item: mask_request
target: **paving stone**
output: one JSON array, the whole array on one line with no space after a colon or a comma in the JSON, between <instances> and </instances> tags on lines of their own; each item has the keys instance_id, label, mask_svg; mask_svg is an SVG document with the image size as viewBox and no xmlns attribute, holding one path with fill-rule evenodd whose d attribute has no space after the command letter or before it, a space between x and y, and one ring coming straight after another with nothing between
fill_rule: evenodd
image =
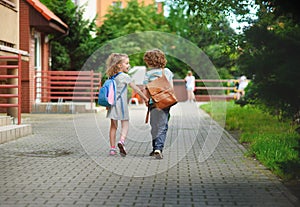
<instances>
[{"instance_id":1,"label":"paving stone","mask_svg":"<svg viewBox=\"0 0 300 207\"><path fill-rule=\"evenodd\" d=\"M109 125L109 120L105 118L105 111L85 114L24 114L25 120L33 127L33 134L14 141L8 142L0 145L0 206L31 206L144 206L225 206L286 207L299 205L297 198L287 190L277 177L255 160L244 157L245 149L241 145L195 105L187 103L180 103L172 108L168 134L165 147L163 160L156 160L148 155L151 150L150 126L144 123L146 108L142 106L130 106L130 127L126 143L128 154L124 159L119 155L112 157L108 155L109 143L108 135Z\"/></svg>"}]
</instances>

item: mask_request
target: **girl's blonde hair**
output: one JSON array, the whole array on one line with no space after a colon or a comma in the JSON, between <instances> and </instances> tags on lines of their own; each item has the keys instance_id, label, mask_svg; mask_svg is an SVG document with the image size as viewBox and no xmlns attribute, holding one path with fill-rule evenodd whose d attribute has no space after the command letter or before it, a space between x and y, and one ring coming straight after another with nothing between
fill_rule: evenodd
<instances>
[{"instance_id":1,"label":"girl's blonde hair","mask_svg":"<svg viewBox=\"0 0 300 207\"><path fill-rule=\"evenodd\" d=\"M112 53L108 58L106 62L106 73L108 77L111 77L116 74L120 71L120 67L117 65L119 64L123 61L128 58L128 55L126 54L116 53Z\"/></svg>"},{"instance_id":2,"label":"girl's blonde hair","mask_svg":"<svg viewBox=\"0 0 300 207\"><path fill-rule=\"evenodd\" d=\"M143 58L145 63L146 63L148 67L155 68L164 68L166 66L167 62L165 55L161 50L157 49L152 49L154 50L150 50L145 53Z\"/></svg>"}]
</instances>

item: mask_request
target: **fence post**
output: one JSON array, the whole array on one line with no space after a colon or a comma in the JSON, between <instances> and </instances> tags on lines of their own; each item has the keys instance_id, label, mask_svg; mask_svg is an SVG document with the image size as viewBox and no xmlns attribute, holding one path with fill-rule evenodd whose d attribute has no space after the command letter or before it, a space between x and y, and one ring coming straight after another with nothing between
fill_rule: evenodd
<instances>
[{"instance_id":1,"label":"fence post","mask_svg":"<svg viewBox=\"0 0 300 207\"><path fill-rule=\"evenodd\" d=\"M93 102L94 98L93 100L93 95L94 89L93 91L94 79L94 74L92 69L90 72L91 76L90 81L91 79L90 85L91 89L90 87L90 92L91 106L91 111L93 107Z\"/></svg>"},{"instance_id":2,"label":"fence post","mask_svg":"<svg viewBox=\"0 0 300 207\"><path fill-rule=\"evenodd\" d=\"M21 107L22 99L21 101L22 94L21 96L22 90L21 92L22 88L21 86L22 82L21 77L22 77L22 73L21 60L22 62L21 58L21 54L18 54L18 125L22 124L21 123Z\"/></svg>"},{"instance_id":3,"label":"fence post","mask_svg":"<svg viewBox=\"0 0 300 207\"><path fill-rule=\"evenodd\" d=\"M51 71L47 71L45 72L46 74L46 80L48 88L47 89L47 94L46 99L47 97L47 102L50 102L51 100L51 96L50 98L51 94L51 84L52 78L51 78L52 76Z\"/></svg>"}]
</instances>

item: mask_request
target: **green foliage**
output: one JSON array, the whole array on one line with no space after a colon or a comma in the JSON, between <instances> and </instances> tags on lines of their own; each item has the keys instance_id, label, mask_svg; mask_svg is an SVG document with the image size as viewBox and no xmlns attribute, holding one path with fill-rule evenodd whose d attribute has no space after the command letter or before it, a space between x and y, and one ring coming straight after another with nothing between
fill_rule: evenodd
<instances>
[{"instance_id":1,"label":"green foliage","mask_svg":"<svg viewBox=\"0 0 300 207\"><path fill-rule=\"evenodd\" d=\"M171 32L178 34L194 43L205 52L216 68L221 78L232 78L237 75L236 61L237 57L235 38L237 37L226 18L226 14L219 8L212 6L211 2L194 1L180 0L174 1L165 1L170 7L170 11L167 20L170 26ZM179 64L177 68L179 73L179 68L184 70L183 75L191 68Z\"/></svg>"},{"instance_id":2,"label":"green foliage","mask_svg":"<svg viewBox=\"0 0 300 207\"><path fill-rule=\"evenodd\" d=\"M120 8L120 5L116 4L110 7L109 12L105 16L105 20L102 26L98 29L99 39L103 42L109 40L114 39L121 36L137 32L148 31L168 31L168 27L165 23L165 19L163 14L157 14L155 5L150 5L146 6L142 4L141 6L137 0L129 0L126 8Z\"/></svg>"},{"instance_id":3,"label":"green foliage","mask_svg":"<svg viewBox=\"0 0 300 207\"><path fill-rule=\"evenodd\" d=\"M278 17L283 16L291 18L291 19L297 23L300 23L300 15L299 11L300 7L297 0L288 0L290 1L282 0L261 0L262 3L268 7L266 8L270 11L274 11L272 12Z\"/></svg>"},{"instance_id":4,"label":"green foliage","mask_svg":"<svg viewBox=\"0 0 300 207\"><path fill-rule=\"evenodd\" d=\"M235 76L241 75L237 73L236 62L237 58L236 53L233 52L230 47L220 45L222 44L220 43L221 44L210 45L205 48L205 53L209 56L217 70L221 79L231 79Z\"/></svg>"},{"instance_id":5,"label":"green foliage","mask_svg":"<svg viewBox=\"0 0 300 207\"><path fill-rule=\"evenodd\" d=\"M102 26L97 29L97 37L93 38L90 33L95 30L95 26L94 22L89 22L82 19L83 9L75 7L71 0L58 1L42 0L46 5L69 26L70 30L68 36L53 40L52 43L52 70L79 70L94 51L105 44L110 40L115 39L121 36L138 32L147 31L158 31L175 33L195 43L206 52L217 67L217 69L223 78L231 77L236 71L235 63L236 53L232 48L234 44L234 38L224 39L227 36L231 37L234 33L225 17L225 13L219 12L212 15L211 11L210 4L206 6L205 12L199 19L196 12L192 12L193 6L180 2L176 3L172 2L173 7L171 7L169 16L167 18L157 12L155 4L147 6L139 4L137 0L129 0L127 8L122 8L117 4L111 7L109 13L105 16L105 20ZM187 71L190 70L189 63L185 63L170 56L168 59L168 67L172 68L178 78L184 77ZM137 54L131 57L131 65L143 65L142 54ZM134 51L138 51L138 48L132 47L133 43L127 41L125 44ZM95 69L92 65L85 68ZM186 51L182 50L183 56ZM178 50L181 48L174 48ZM226 40L233 39L230 41Z\"/></svg>"},{"instance_id":6,"label":"green foliage","mask_svg":"<svg viewBox=\"0 0 300 207\"><path fill-rule=\"evenodd\" d=\"M52 55L52 68L59 68L63 69L66 65L70 65L70 61L71 61L69 56L67 48L62 45L58 42L56 41L52 41L51 46L52 48L51 53L52 51L51 57ZM57 55L58 54L60 55Z\"/></svg>"},{"instance_id":7,"label":"green foliage","mask_svg":"<svg viewBox=\"0 0 300 207\"><path fill-rule=\"evenodd\" d=\"M130 34L135 33L146 31L160 31L165 32L169 31L169 28L163 15L164 14L158 14L156 8L155 4L146 6L143 4L139 4L137 0L129 0L126 8L120 8L120 5L116 4L110 7L109 12L105 16L105 20L103 24L97 31L97 39L102 45L113 39ZM138 45L136 39L132 39L134 40L123 43L128 46L128 53L130 53L130 49L134 55L130 56L131 65L144 65L143 58L143 54L138 53L140 49L135 47L135 45Z\"/></svg>"},{"instance_id":8,"label":"green foliage","mask_svg":"<svg viewBox=\"0 0 300 207\"><path fill-rule=\"evenodd\" d=\"M75 6L71 0L66 0L62 1L58 0L40 0L44 4L54 13L65 23L69 26L69 32L67 36L55 38L51 41L52 70L80 70L87 59L95 50L100 44L93 38L91 34L95 29L95 23L83 19L83 9Z\"/></svg>"},{"instance_id":9,"label":"green foliage","mask_svg":"<svg viewBox=\"0 0 300 207\"><path fill-rule=\"evenodd\" d=\"M291 1L276 0L240 1L236 0L232 1L222 0L211 1L207 0L178 0L174 1L182 8L177 14L186 14L185 22L188 26L187 32L185 31L180 33L187 36L207 53L216 67L221 77L228 77L230 74L234 76L245 74L248 78L252 78L251 95L248 100L239 100L244 104L249 102L263 105L267 109L281 119L287 117L291 118L294 114L300 110L300 74L298 70L300 66L300 59L298 58L300 51L299 7L295 0ZM244 30L244 35L235 36L219 25L226 25L223 21L223 17L228 15L229 11L239 16L240 20L248 22L250 26ZM250 9L255 7L258 4L257 20L248 18ZM241 56L238 65L234 64L236 59L230 59L225 62L226 56L231 57L239 58L234 48L240 48L240 52ZM222 52L223 58L214 49L224 45L231 49L226 53ZM177 26L174 28L181 28Z\"/></svg>"},{"instance_id":10,"label":"green foliage","mask_svg":"<svg viewBox=\"0 0 300 207\"><path fill-rule=\"evenodd\" d=\"M298 170L300 166L299 151L299 144L300 136L295 131L296 126L292 126L289 122L281 122L275 117L267 113L256 107L249 105L245 107L241 107L232 101L226 103L227 108L225 129L231 131L240 131L240 135L239 142L246 144L249 148L247 154L248 155L256 158L267 167L273 171L277 175L286 179L299 176L300 171ZM201 105L201 108L210 113L212 112L211 104ZM215 107L214 110L218 110L218 103L215 103ZM211 117L215 119L218 117Z\"/></svg>"},{"instance_id":11,"label":"green foliage","mask_svg":"<svg viewBox=\"0 0 300 207\"><path fill-rule=\"evenodd\" d=\"M187 6L176 2L177 1L166 1L165 3L168 5L169 9L169 13L166 21L170 28L170 31L175 34L184 37L188 37L189 31L189 26L188 22L189 22L188 18L189 18L186 12L187 8Z\"/></svg>"},{"instance_id":12,"label":"green foliage","mask_svg":"<svg viewBox=\"0 0 300 207\"><path fill-rule=\"evenodd\" d=\"M174 0L181 7L185 8L184 11L187 17L191 17L190 20L189 29L196 31L195 35L198 35L203 29L210 31L210 39L205 38L208 42L212 41L213 42L217 40L218 43L220 39L226 40L227 44L231 41L232 35L232 30L229 26L227 18L230 12L239 16L239 21L243 22L248 21L247 16L251 7L255 6L254 3L255 2L234 0L230 1L226 0L217 0L213 1L207 0Z\"/></svg>"},{"instance_id":13,"label":"green foliage","mask_svg":"<svg viewBox=\"0 0 300 207\"><path fill-rule=\"evenodd\" d=\"M245 40L242 46L243 52L239 60L240 69L250 76L254 76L252 90L255 95L254 99L258 101L257 103L267 106L270 111L279 117L283 118L287 117L291 118L296 112L300 110L300 75L299 71L300 63L299 55L300 51L300 29L298 25L283 17L277 18L271 13L267 13L262 11L260 13L261 18L255 25L245 31Z\"/></svg>"}]
</instances>

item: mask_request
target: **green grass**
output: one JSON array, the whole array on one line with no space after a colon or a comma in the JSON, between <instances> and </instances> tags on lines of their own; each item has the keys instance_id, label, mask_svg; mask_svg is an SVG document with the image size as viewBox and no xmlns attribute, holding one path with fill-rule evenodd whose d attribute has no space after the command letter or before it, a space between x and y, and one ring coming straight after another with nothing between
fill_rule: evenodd
<instances>
[{"instance_id":1,"label":"green grass","mask_svg":"<svg viewBox=\"0 0 300 207\"><path fill-rule=\"evenodd\" d=\"M247 106L241 107L232 101L230 102L226 102L226 114L225 129L229 131L239 131L240 133L239 142L245 144L248 149L246 156L253 156L274 173L284 179L290 179L300 176L299 144L300 136L295 130L296 126L292 126L289 122L278 121L277 118L266 113L259 109L252 106ZM210 114L216 121L220 121L220 114L224 114L224 103L218 103L201 105L201 108Z\"/></svg>"}]
</instances>

